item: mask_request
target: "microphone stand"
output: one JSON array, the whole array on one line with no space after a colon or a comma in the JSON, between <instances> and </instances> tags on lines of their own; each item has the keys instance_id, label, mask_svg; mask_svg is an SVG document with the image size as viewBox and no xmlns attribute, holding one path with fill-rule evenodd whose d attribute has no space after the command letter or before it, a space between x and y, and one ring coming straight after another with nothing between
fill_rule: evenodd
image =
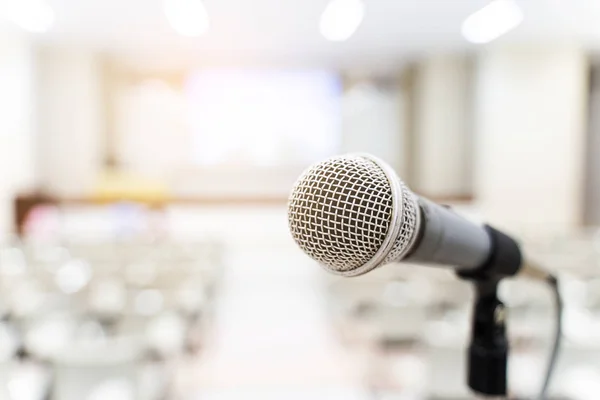
<instances>
[{"instance_id":1,"label":"microphone stand","mask_svg":"<svg viewBox=\"0 0 600 400\"><path fill-rule=\"evenodd\" d=\"M504 304L499 300L497 291L499 282L505 277L512 276L520 269L522 262L521 254L517 244L509 237L497 230L489 226L485 226L492 241L492 253L486 263L475 271L463 271L458 273L459 278L472 282L475 290L475 299L472 318L471 337L468 353L468 386L475 392L484 396L503 397L507 396L507 371L509 344L506 334L506 310Z\"/></svg>"},{"instance_id":2,"label":"microphone stand","mask_svg":"<svg viewBox=\"0 0 600 400\"><path fill-rule=\"evenodd\" d=\"M497 290L499 280L494 278L488 279L476 279L472 281L475 291L475 301L473 311L471 333L471 340L468 352L468 385L474 392L487 396L507 396L507 363L509 347L505 326L506 312L504 304L498 299Z\"/></svg>"},{"instance_id":3,"label":"microphone stand","mask_svg":"<svg viewBox=\"0 0 600 400\"><path fill-rule=\"evenodd\" d=\"M537 398L541 400L546 399L551 378L555 368L562 335L562 301L557 278L550 274L540 272L524 263L518 246L515 241L501 232L489 226L485 226L492 243L492 251L488 260L479 269L457 272L459 277L473 283L475 290L475 301L472 318L471 339L468 355L468 386L479 395L505 398L507 394L507 361L509 349L509 343L506 336L506 310L504 304L498 299L497 288L503 278L514 276L520 272L543 281L550 285L553 293L556 311L556 326L553 345L543 385Z\"/></svg>"}]
</instances>

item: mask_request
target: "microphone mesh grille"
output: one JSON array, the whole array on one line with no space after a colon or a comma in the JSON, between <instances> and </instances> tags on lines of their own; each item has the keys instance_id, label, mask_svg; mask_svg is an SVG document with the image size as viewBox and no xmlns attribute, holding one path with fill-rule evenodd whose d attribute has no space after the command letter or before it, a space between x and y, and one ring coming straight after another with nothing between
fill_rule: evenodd
<instances>
[{"instance_id":1,"label":"microphone mesh grille","mask_svg":"<svg viewBox=\"0 0 600 400\"><path fill-rule=\"evenodd\" d=\"M356 270L372 259L383 245L391 223L394 211L392 187L382 169L374 162L364 157L348 155L329 159L312 167L301 176L293 189L288 206L288 220L291 233L298 245L311 257L331 270L339 273Z\"/></svg>"},{"instance_id":2,"label":"microphone mesh grille","mask_svg":"<svg viewBox=\"0 0 600 400\"><path fill-rule=\"evenodd\" d=\"M416 197L402 182L402 221L399 234L390 253L386 257L382 264L385 264L396 260L405 254L409 246L412 242L416 233L418 206L418 202Z\"/></svg>"}]
</instances>

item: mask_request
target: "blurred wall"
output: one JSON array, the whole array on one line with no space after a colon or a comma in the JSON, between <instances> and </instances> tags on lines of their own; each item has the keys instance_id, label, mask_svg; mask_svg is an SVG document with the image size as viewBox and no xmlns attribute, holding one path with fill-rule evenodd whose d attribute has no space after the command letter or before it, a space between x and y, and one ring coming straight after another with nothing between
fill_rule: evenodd
<instances>
[{"instance_id":1,"label":"blurred wall","mask_svg":"<svg viewBox=\"0 0 600 400\"><path fill-rule=\"evenodd\" d=\"M475 193L484 216L498 225L529 232L544 233L570 231L580 226L583 216L583 187L585 155L585 127L587 104L587 58L579 48L497 47L480 54L477 67L477 98L475 110L477 131Z\"/></svg>"},{"instance_id":2,"label":"blurred wall","mask_svg":"<svg viewBox=\"0 0 600 400\"><path fill-rule=\"evenodd\" d=\"M413 153L413 188L424 196L447 198L470 197L472 193L472 167L473 163L471 121L469 113L472 106L470 92L470 83L472 76L468 59L462 54L429 56L417 65L414 77L413 95L414 143L412 149Z\"/></svg>"},{"instance_id":3,"label":"blurred wall","mask_svg":"<svg viewBox=\"0 0 600 400\"><path fill-rule=\"evenodd\" d=\"M4 34L0 40L0 105L3 109L0 113L0 237L10 232L12 227L12 202L14 197L18 192L30 190L35 183L34 154L33 149L36 138L32 126L34 108L33 104L34 76L33 70L34 62L32 46L24 36Z\"/></svg>"},{"instance_id":4,"label":"blurred wall","mask_svg":"<svg viewBox=\"0 0 600 400\"><path fill-rule=\"evenodd\" d=\"M405 175L408 167L407 159L404 155L408 152L407 129L406 131L407 101L402 88L400 78L383 79L360 79L348 78L343 96L342 111L342 152L364 152L373 154L383 159L396 169L397 173L401 176Z\"/></svg>"},{"instance_id":5,"label":"blurred wall","mask_svg":"<svg viewBox=\"0 0 600 400\"><path fill-rule=\"evenodd\" d=\"M37 128L38 134L36 158L41 187L58 195L81 195L89 190L96 180L102 167L104 123L104 108L102 88L102 65L97 54L90 51L52 47L43 47L37 53Z\"/></svg>"},{"instance_id":6,"label":"blurred wall","mask_svg":"<svg viewBox=\"0 0 600 400\"><path fill-rule=\"evenodd\" d=\"M436 198L474 197L483 216L504 226L519 229L575 229L583 219L583 197L587 61L583 52L576 48L558 47L552 49L492 47L479 55L475 65L462 54L430 56L417 63L409 83L402 79L399 72L380 77L350 75L346 80L342 100L342 146L339 152L370 152L388 161L415 191ZM10 80L7 85L17 91L17 86L32 89L32 64L36 63L36 98L21 98L16 102L5 92L9 106L20 110L3 116L5 125L16 124L25 132L31 119L17 117L20 113L31 113L35 104L36 150L35 160L15 156L19 152L10 152L3 162L20 162L23 173L31 178L3 177L4 187L14 182L33 182L35 170L42 187L60 195L80 196L87 194L103 172L109 117L106 95L107 83L102 56L82 49L43 47L32 56L32 50L21 44L5 47L3 68L17 68L20 79ZM181 195L246 195L284 198L302 166L286 169L263 168L249 171L234 168L203 171L191 165L170 178L170 189ZM32 147L30 136L5 136L1 140L11 149ZM160 143L187 149L186 137L169 134ZM143 152L143 128L139 139L128 150ZM152 167L153 156L163 145L145 155ZM5 211L14 192L6 190ZM113 146L123 146L118 140L112 140ZM35 162L35 169L25 166Z\"/></svg>"},{"instance_id":7,"label":"blurred wall","mask_svg":"<svg viewBox=\"0 0 600 400\"><path fill-rule=\"evenodd\" d=\"M596 64L590 73L591 83L590 81L589 118L588 133L586 151L586 173L585 198L585 224L591 226L600 226L600 122L600 67Z\"/></svg>"}]
</instances>

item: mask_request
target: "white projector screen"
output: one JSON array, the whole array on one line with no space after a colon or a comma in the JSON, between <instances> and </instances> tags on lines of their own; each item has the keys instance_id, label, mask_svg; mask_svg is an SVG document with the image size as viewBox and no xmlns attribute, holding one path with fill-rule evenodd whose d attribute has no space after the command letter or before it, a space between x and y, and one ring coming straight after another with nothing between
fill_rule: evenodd
<instances>
[{"instance_id":1,"label":"white projector screen","mask_svg":"<svg viewBox=\"0 0 600 400\"><path fill-rule=\"evenodd\" d=\"M191 75L185 87L193 140L194 164L200 166L288 166L305 165L329 156L339 151L341 144L341 82L337 76L329 72L309 70L256 70L202 70Z\"/></svg>"}]
</instances>

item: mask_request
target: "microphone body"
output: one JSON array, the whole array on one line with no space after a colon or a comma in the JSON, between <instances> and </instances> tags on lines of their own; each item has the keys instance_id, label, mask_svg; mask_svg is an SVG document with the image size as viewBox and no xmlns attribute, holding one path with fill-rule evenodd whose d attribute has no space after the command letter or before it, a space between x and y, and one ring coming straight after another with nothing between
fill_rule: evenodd
<instances>
[{"instance_id":1,"label":"microphone body","mask_svg":"<svg viewBox=\"0 0 600 400\"><path fill-rule=\"evenodd\" d=\"M454 266L459 270L471 270L480 267L488 258L492 248L491 240L484 227L471 222L456 213L448 207L441 206L423 198L418 198L419 209L421 219L419 237L405 259L408 262L435 264Z\"/></svg>"},{"instance_id":2,"label":"microphone body","mask_svg":"<svg viewBox=\"0 0 600 400\"><path fill-rule=\"evenodd\" d=\"M288 206L289 227L293 237L302 250L331 272L342 276L358 276L387 263L400 261L421 264L434 264L453 267L460 276L476 278L513 276L520 272L532 278L547 279L550 275L530 263L525 262L518 244L512 238L489 226L476 224L459 215L449 208L434 203L411 192L397 176L390 166L377 158L369 155L357 154L334 157L312 166L299 178L291 194Z\"/></svg>"}]
</instances>

